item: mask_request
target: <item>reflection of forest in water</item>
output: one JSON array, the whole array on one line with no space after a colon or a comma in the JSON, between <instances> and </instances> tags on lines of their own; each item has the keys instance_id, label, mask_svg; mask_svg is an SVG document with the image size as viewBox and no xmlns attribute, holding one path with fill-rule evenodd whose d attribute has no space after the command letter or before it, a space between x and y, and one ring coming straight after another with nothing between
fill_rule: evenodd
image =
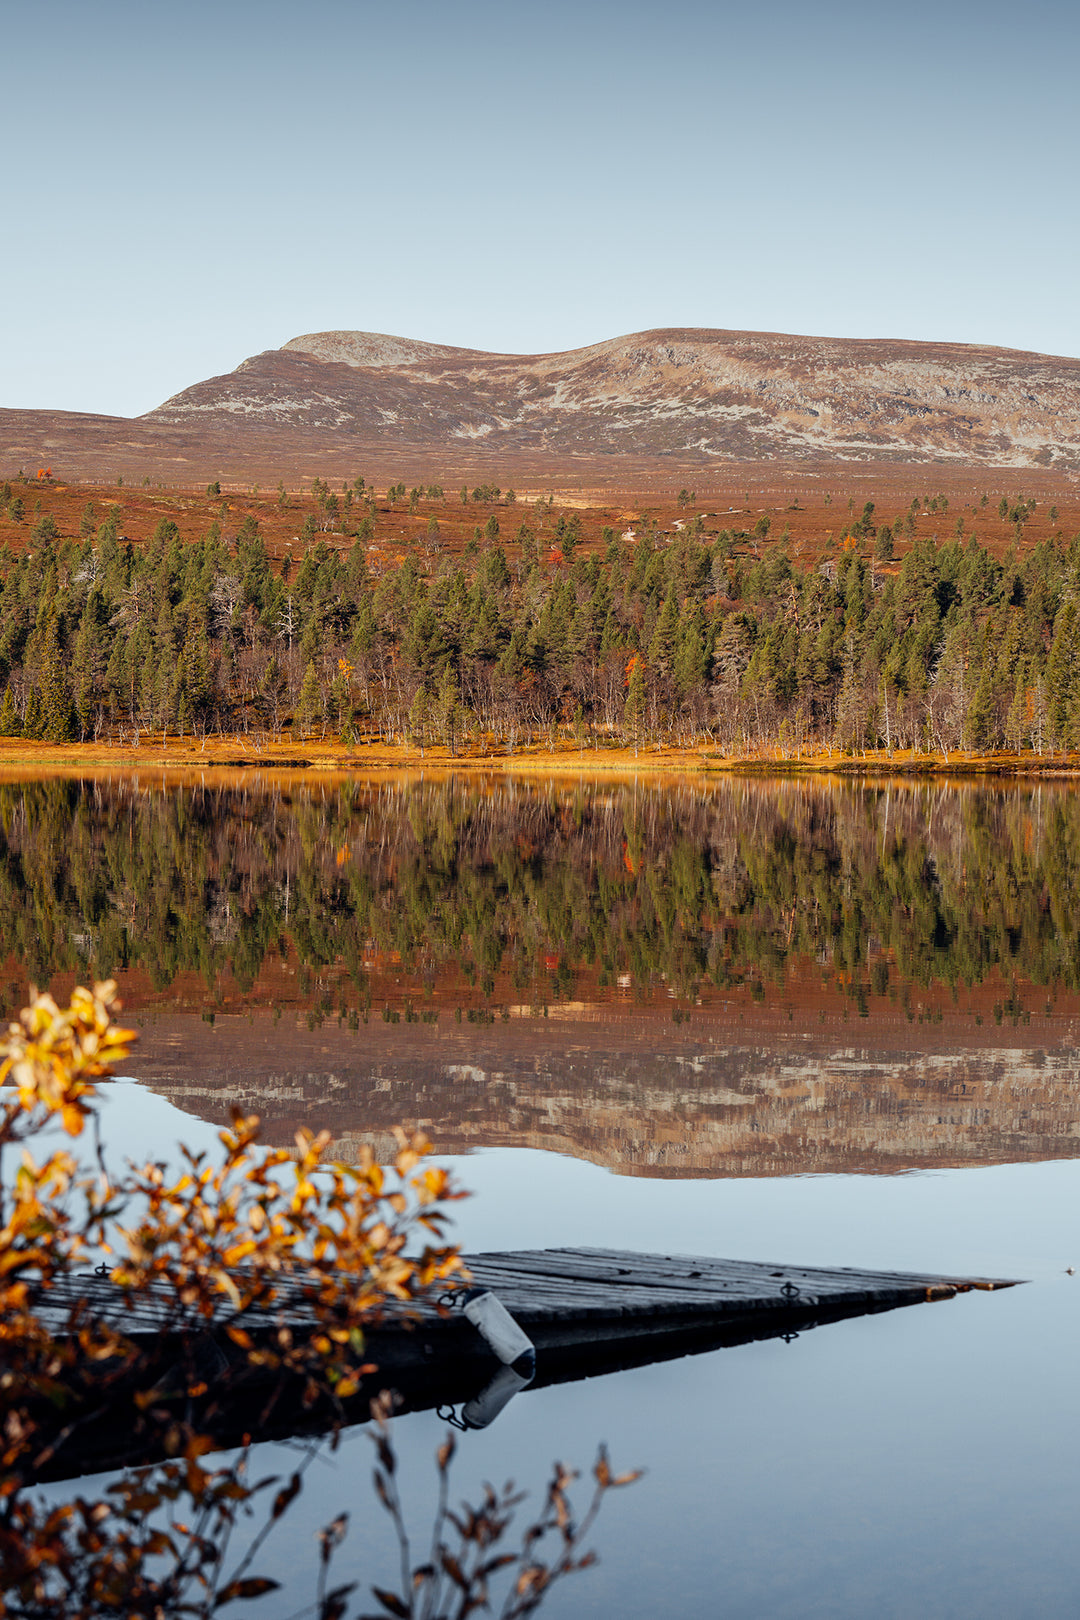
<instances>
[{"instance_id":1,"label":"reflection of forest in water","mask_svg":"<svg viewBox=\"0 0 1080 1620\"><path fill-rule=\"evenodd\" d=\"M7 1003L16 1005L27 980L114 975L142 1033L136 1072L186 1110L224 1121L233 1102L263 1115L272 1136L287 1143L299 1123L329 1125L344 1156L401 1120L421 1120L446 1150L496 1143L548 1147L646 1175L767 1174L1073 1156L1080 1145L1075 1029L1080 1022L1077 899L1080 888L1080 795L1050 787L964 788L738 781L703 787L413 780L404 783L143 789L132 782L0 785L0 954L8 962Z\"/></svg>"},{"instance_id":2,"label":"reflection of forest in water","mask_svg":"<svg viewBox=\"0 0 1080 1620\"><path fill-rule=\"evenodd\" d=\"M133 785L58 781L0 786L0 953L20 958L31 977L140 970L155 991L165 991L181 974L198 976L210 1008L224 977L248 993L274 961L295 960L303 993L316 1005L326 973L334 969L334 994L322 1011L370 1009L372 976L388 963L417 1008L451 980L476 1005L497 1012L501 1000L573 1001L586 974L592 991L664 989L689 1005L735 987L782 987L796 963L813 963L819 984L839 986L854 1003L886 993L901 1000L936 981L955 989L994 979L1069 992L1080 988L1076 924L1080 891L1080 794L1034 785L1000 789L733 782L713 787L476 785L453 780L383 785L145 789Z\"/></svg>"}]
</instances>

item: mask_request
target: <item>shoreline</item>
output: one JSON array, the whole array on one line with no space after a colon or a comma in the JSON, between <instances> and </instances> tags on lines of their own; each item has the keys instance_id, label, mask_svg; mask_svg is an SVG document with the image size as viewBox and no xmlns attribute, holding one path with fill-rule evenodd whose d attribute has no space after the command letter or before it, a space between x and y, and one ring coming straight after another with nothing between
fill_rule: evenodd
<instances>
[{"instance_id":1,"label":"shoreline","mask_svg":"<svg viewBox=\"0 0 1080 1620\"><path fill-rule=\"evenodd\" d=\"M86 776L125 776L161 772L169 778L261 776L346 779L392 775L636 778L641 776L705 780L737 777L840 778L851 779L1071 780L1080 777L1080 754L1034 756L999 753L956 753L868 752L855 757L824 750L791 757L776 755L723 755L709 749L621 749L525 748L512 752L465 752L374 743L347 745L336 742L258 742L239 736L198 740L172 738L136 748L114 743L47 744L9 738L0 743L0 777L11 779Z\"/></svg>"}]
</instances>

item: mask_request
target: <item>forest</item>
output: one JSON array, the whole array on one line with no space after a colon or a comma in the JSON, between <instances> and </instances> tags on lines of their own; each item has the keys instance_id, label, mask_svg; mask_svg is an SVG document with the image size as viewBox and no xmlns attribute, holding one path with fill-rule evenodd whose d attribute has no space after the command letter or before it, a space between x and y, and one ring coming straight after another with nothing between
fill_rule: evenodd
<instances>
[{"instance_id":1,"label":"forest","mask_svg":"<svg viewBox=\"0 0 1080 1620\"><path fill-rule=\"evenodd\" d=\"M951 516L944 540L918 523L920 499L891 523L877 522L872 500L808 563L762 517L750 528L717 528L680 493L684 519L666 529L653 519L621 532L610 526L584 546L580 515L514 501L493 487L460 492L489 514L462 547L442 544L441 486L410 491L409 512L428 500L432 514L395 555L375 554L372 494L359 479L340 497L319 481L296 556L272 556L257 517L247 514L230 533L227 502L199 540L183 539L175 521L163 516L150 539L135 545L120 532L118 511L85 506L79 537L63 537L47 511L34 518L11 483L0 485L0 509L26 523L27 549L0 549L0 734L61 742L95 740L136 745L151 735L261 734L278 738L392 742L476 753L511 753L529 743L590 748L703 747L722 757L814 752L1007 750L1039 757L1080 747L1080 538L1050 537L1022 546L1027 505L1001 502L1017 540L998 556Z\"/></svg>"}]
</instances>

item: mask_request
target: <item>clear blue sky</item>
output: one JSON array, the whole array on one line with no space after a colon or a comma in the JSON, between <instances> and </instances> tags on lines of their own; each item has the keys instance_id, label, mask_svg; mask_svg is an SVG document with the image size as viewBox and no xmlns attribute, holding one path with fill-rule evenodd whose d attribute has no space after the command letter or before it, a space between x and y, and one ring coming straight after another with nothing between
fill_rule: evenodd
<instances>
[{"instance_id":1,"label":"clear blue sky","mask_svg":"<svg viewBox=\"0 0 1080 1620\"><path fill-rule=\"evenodd\" d=\"M653 326L686 325L985 342L1080 356L1077 70L1080 12L1075 0L798 1L730 0L185 0L171 5L121 0L44 0L3 7L1 129L7 182L0 270L0 404L137 414L188 384L307 330L363 328L499 351L549 351Z\"/></svg>"}]
</instances>

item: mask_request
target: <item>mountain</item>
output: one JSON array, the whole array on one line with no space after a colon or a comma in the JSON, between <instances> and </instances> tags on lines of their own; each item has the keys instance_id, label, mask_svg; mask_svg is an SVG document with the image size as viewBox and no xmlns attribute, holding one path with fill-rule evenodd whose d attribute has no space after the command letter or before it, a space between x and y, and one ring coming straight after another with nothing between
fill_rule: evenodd
<instances>
[{"instance_id":1,"label":"mountain","mask_svg":"<svg viewBox=\"0 0 1080 1620\"><path fill-rule=\"evenodd\" d=\"M989 347L890 340L846 340L702 329L666 329L634 334L563 353L540 355L492 354L374 333L341 331L307 334L244 361L234 371L194 384L136 420L0 411L0 457L9 462L15 449L32 459L31 439L55 459L78 447L171 463L174 478L231 459L249 466L274 456L298 470L319 455L358 460L384 456L428 466L432 475L488 465L558 476L561 470L586 467L623 480L636 469L722 471L733 464L819 462L1080 469L1080 360Z\"/></svg>"},{"instance_id":2,"label":"mountain","mask_svg":"<svg viewBox=\"0 0 1080 1620\"><path fill-rule=\"evenodd\" d=\"M438 448L481 439L509 457L542 449L558 456L608 454L750 461L840 455L861 460L952 459L1023 465L1080 459L1080 361L960 345L835 340L709 330L659 330L620 338L566 353L526 356L488 354L360 332L313 333L243 362L235 371L187 389L144 418L157 423L245 421L293 427L325 428Z\"/></svg>"}]
</instances>

